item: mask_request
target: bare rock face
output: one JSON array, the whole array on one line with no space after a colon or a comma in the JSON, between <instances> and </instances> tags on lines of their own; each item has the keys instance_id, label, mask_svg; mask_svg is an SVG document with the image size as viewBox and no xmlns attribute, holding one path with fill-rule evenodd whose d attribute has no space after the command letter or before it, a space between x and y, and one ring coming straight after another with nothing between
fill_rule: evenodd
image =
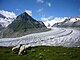
<instances>
[{"instance_id":1,"label":"bare rock face","mask_svg":"<svg viewBox=\"0 0 80 60\"><path fill-rule=\"evenodd\" d=\"M25 12L21 14L16 17L16 19L14 19L14 21L6 27L6 28L3 33L3 38L7 38L5 37L9 38L20 37L25 35L34 33L39 32L45 31L46 28L47 30L47 28L42 21L38 21L34 19Z\"/></svg>"},{"instance_id":2,"label":"bare rock face","mask_svg":"<svg viewBox=\"0 0 80 60\"><path fill-rule=\"evenodd\" d=\"M71 17L66 19L62 22L55 23L52 27L80 27L80 16L74 16L76 17Z\"/></svg>"},{"instance_id":3,"label":"bare rock face","mask_svg":"<svg viewBox=\"0 0 80 60\"><path fill-rule=\"evenodd\" d=\"M19 45L18 45L12 48L12 52L16 53L20 55L23 55L26 51L25 50L30 47L32 46L29 44L21 44Z\"/></svg>"}]
</instances>

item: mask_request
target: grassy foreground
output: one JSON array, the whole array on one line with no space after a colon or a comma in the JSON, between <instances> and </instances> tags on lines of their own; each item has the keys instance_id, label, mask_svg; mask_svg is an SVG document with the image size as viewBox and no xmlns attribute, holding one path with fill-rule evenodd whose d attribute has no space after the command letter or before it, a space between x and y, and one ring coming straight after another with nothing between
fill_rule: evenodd
<instances>
[{"instance_id":1,"label":"grassy foreground","mask_svg":"<svg viewBox=\"0 0 80 60\"><path fill-rule=\"evenodd\" d=\"M26 50L27 52L27 54L20 56L16 54L14 54L11 50L12 47L0 47L0 60L80 60L80 48L76 47L63 47L59 46L55 47L49 46L36 46L38 47L33 47Z\"/></svg>"}]
</instances>

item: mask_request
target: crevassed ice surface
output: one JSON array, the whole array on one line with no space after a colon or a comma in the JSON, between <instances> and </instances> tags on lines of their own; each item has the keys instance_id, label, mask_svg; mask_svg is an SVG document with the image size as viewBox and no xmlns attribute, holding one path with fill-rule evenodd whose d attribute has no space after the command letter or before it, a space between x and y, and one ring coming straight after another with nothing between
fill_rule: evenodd
<instances>
[{"instance_id":1,"label":"crevassed ice surface","mask_svg":"<svg viewBox=\"0 0 80 60\"><path fill-rule=\"evenodd\" d=\"M32 45L30 46L39 46L43 45L48 46L62 46L73 47L80 46L80 30L73 29L69 28L58 28L54 27L50 29L52 29L52 30L45 32L31 34L16 38L4 38L0 39L0 46L15 46L19 44L24 44L28 43Z\"/></svg>"}]
</instances>

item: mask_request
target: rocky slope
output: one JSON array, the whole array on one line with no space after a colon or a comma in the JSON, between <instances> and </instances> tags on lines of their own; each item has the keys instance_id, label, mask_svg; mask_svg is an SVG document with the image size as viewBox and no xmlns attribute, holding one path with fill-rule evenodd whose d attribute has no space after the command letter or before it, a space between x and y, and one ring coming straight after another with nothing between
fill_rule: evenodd
<instances>
[{"instance_id":1,"label":"rocky slope","mask_svg":"<svg viewBox=\"0 0 80 60\"><path fill-rule=\"evenodd\" d=\"M39 32L46 31L46 27L43 22L39 21L38 21L34 19L25 12L16 17L16 19L10 24L8 26L3 32L3 37L19 37L27 34Z\"/></svg>"},{"instance_id":2,"label":"rocky slope","mask_svg":"<svg viewBox=\"0 0 80 60\"><path fill-rule=\"evenodd\" d=\"M18 16L17 17L8 27L14 30L15 31L24 30L34 28L41 28L46 26L41 22L35 20L25 12L23 13Z\"/></svg>"},{"instance_id":3,"label":"rocky slope","mask_svg":"<svg viewBox=\"0 0 80 60\"><path fill-rule=\"evenodd\" d=\"M12 21L16 18L7 17L2 14L0 14L0 31L6 27L10 24L12 23Z\"/></svg>"},{"instance_id":4,"label":"rocky slope","mask_svg":"<svg viewBox=\"0 0 80 60\"><path fill-rule=\"evenodd\" d=\"M76 17L71 17L64 20L63 22L56 23L52 26L61 27L80 27L80 17L78 16Z\"/></svg>"}]
</instances>

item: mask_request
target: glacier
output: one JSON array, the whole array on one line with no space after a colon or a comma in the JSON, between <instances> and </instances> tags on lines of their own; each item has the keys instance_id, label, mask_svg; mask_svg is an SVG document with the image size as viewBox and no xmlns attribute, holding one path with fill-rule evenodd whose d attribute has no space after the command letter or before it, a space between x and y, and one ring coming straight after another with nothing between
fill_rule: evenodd
<instances>
[{"instance_id":1,"label":"glacier","mask_svg":"<svg viewBox=\"0 0 80 60\"><path fill-rule=\"evenodd\" d=\"M80 46L80 30L75 29L71 28L62 28L52 27L50 31L43 32L39 33L35 33L27 35L21 37L13 38L1 38L0 41L0 46L4 46L7 47L11 46L15 46L19 44L27 44L28 43L32 45L30 46L61 46L72 47L76 47Z\"/></svg>"}]
</instances>

